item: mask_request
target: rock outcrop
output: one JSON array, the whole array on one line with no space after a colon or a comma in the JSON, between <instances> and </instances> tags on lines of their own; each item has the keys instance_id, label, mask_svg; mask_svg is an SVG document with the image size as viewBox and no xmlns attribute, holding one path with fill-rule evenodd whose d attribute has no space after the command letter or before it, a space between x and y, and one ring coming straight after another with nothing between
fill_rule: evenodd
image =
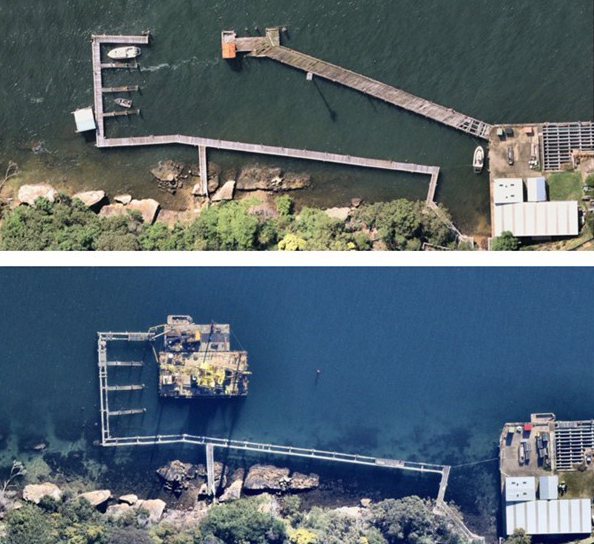
<instances>
[{"instance_id":1,"label":"rock outcrop","mask_svg":"<svg viewBox=\"0 0 594 544\"><path fill-rule=\"evenodd\" d=\"M139 509L144 510L148 513L150 522L154 524L158 523L160 521L166 506L166 504L163 500L159 499L152 500L142 500L137 502L134 506L135 509Z\"/></svg>"},{"instance_id":2,"label":"rock outcrop","mask_svg":"<svg viewBox=\"0 0 594 544\"><path fill-rule=\"evenodd\" d=\"M53 203L58 193L51 185L44 183L43 184L31 185L24 185L19 188L18 195L18 200L23 203L33 206L37 198L44 197Z\"/></svg>"},{"instance_id":3,"label":"rock outcrop","mask_svg":"<svg viewBox=\"0 0 594 544\"><path fill-rule=\"evenodd\" d=\"M107 516L115 520L117 520L127 513L127 512L131 510L131 505L124 503L118 504L108 506L105 513Z\"/></svg>"},{"instance_id":4,"label":"rock outcrop","mask_svg":"<svg viewBox=\"0 0 594 544\"><path fill-rule=\"evenodd\" d=\"M137 503L138 499L137 495L133 494L128 494L126 495L120 496L118 500L122 503L124 503L129 505L133 505Z\"/></svg>"},{"instance_id":5,"label":"rock outcrop","mask_svg":"<svg viewBox=\"0 0 594 544\"><path fill-rule=\"evenodd\" d=\"M351 209L347 207L341 208L331 208L324 211L329 217L334 219L338 219L342 221L346 221L350 213Z\"/></svg>"},{"instance_id":6,"label":"rock outcrop","mask_svg":"<svg viewBox=\"0 0 594 544\"><path fill-rule=\"evenodd\" d=\"M144 222L148 224L152 224L156 218L160 205L156 200L152 199L148 199L138 200L134 199L127 205L127 209L135 210L141 213Z\"/></svg>"},{"instance_id":7,"label":"rock outcrop","mask_svg":"<svg viewBox=\"0 0 594 544\"><path fill-rule=\"evenodd\" d=\"M103 206L99 212L99 216L104 217L112 217L122 215L127 215L127 207L119 203L115 204L111 204L106 206Z\"/></svg>"},{"instance_id":8,"label":"rock outcrop","mask_svg":"<svg viewBox=\"0 0 594 544\"><path fill-rule=\"evenodd\" d=\"M62 493L58 486L52 483L43 483L41 484L30 484L26 486L23 491L23 498L25 501L32 502L35 504L39 504L40 500L44 497L48 496L56 500L60 500Z\"/></svg>"},{"instance_id":9,"label":"rock outcrop","mask_svg":"<svg viewBox=\"0 0 594 544\"><path fill-rule=\"evenodd\" d=\"M101 190L97 190L91 191L80 192L73 195L72 199L78 199L82 201L87 207L91 207L96 205L102 201L106 197L105 191Z\"/></svg>"},{"instance_id":10,"label":"rock outcrop","mask_svg":"<svg viewBox=\"0 0 594 544\"><path fill-rule=\"evenodd\" d=\"M180 494L183 490L188 488L189 481L196 478L197 470L195 466L190 463L183 463L179 460L175 460L160 468L156 472L163 481L163 486L165 490Z\"/></svg>"},{"instance_id":11,"label":"rock outcrop","mask_svg":"<svg viewBox=\"0 0 594 544\"><path fill-rule=\"evenodd\" d=\"M125 205L129 204L132 200L132 196L129 194L119 194L121 195L116 195L113 200L117 203L121 203L121 204Z\"/></svg>"},{"instance_id":12,"label":"rock outcrop","mask_svg":"<svg viewBox=\"0 0 594 544\"><path fill-rule=\"evenodd\" d=\"M87 500L91 505L96 507L101 505L111 498L112 495L110 490L97 490L84 493L78 495L78 498L82 498Z\"/></svg>"},{"instance_id":13,"label":"rock outcrop","mask_svg":"<svg viewBox=\"0 0 594 544\"><path fill-rule=\"evenodd\" d=\"M290 472L288 468L282 468L271 465L253 465L249 470L244 483L244 488L251 491L279 491L287 488L290 481L289 474Z\"/></svg>"},{"instance_id":14,"label":"rock outcrop","mask_svg":"<svg viewBox=\"0 0 594 544\"><path fill-rule=\"evenodd\" d=\"M237 183L233 180L229 180L223 184L223 186L218 189L210 199L214 202L223 201L223 200L227 201L233 199L234 191Z\"/></svg>"},{"instance_id":15,"label":"rock outcrop","mask_svg":"<svg viewBox=\"0 0 594 544\"><path fill-rule=\"evenodd\" d=\"M243 483L241 479L239 479L234 481L231 485L227 487L219 499L220 502L226 502L239 499L241 496L242 489L243 487Z\"/></svg>"},{"instance_id":16,"label":"rock outcrop","mask_svg":"<svg viewBox=\"0 0 594 544\"><path fill-rule=\"evenodd\" d=\"M319 476L312 473L308 475L297 472L294 472L291 477L289 487L290 490L298 491L302 491L315 489L319 487Z\"/></svg>"},{"instance_id":17,"label":"rock outcrop","mask_svg":"<svg viewBox=\"0 0 594 544\"><path fill-rule=\"evenodd\" d=\"M155 168L151 169L151 173L156 179L160 181L169 183L174 181L181 175L182 171L182 166L178 164L173 161L168 159L169 160L160 161Z\"/></svg>"},{"instance_id":18,"label":"rock outcrop","mask_svg":"<svg viewBox=\"0 0 594 544\"><path fill-rule=\"evenodd\" d=\"M311 176L307 174L288 173L284 174L280 168L272 168L256 166L242 168L238 179L236 189L246 191L260 190L277 191L302 189L308 187L311 183Z\"/></svg>"}]
</instances>

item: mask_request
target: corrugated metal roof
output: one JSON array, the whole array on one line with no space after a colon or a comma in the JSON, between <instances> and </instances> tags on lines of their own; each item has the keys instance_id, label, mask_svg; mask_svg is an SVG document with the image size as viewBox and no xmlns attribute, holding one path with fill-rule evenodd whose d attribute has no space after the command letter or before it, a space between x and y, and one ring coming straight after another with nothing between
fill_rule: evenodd
<instances>
[{"instance_id":1,"label":"corrugated metal roof","mask_svg":"<svg viewBox=\"0 0 594 544\"><path fill-rule=\"evenodd\" d=\"M505 480L505 496L507 502L520 501L532 501L536 499L536 481L534 477L507 477Z\"/></svg>"},{"instance_id":2,"label":"corrugated metal roof","mask_svg":"<svg viewBox=\"0 0 594 544\"><path fill-rule=\"evenodd\" d=\"M559 483L558 476L541 476L539 479L539 498L542 500L554 500L558 499L558 487Z\"/></svg>"},{"instance_id":3,"label":"corrugated metal roof","mask_svg":"<svg viewBox=\"0 0 594 544\"><path fill-rule=\"evenodd\" d=\"M505 513L506 519L506 532L509 536L517 529L524 529L529 535L562 534L590 534L592 530L591 506L589 499L572 499L570 500L546 500L506 503Z\"/></svg>"},{"instance_id":4,"label":"corrugated metal roof","mask_svg":"<svg viewBox=\"0 0 594 544\"><path fill-rule=\"evenodd\" d=\"M574 236L579 233L578 214L578 201L556 201L554 202L528 202L495 206L494 215L495 226L494 235L498 236L505 231L510 231L516 236Z\"/></svg>"},{"instance_id":5,"label":"corrugated metal roof","mask_svg":"<svg viewBox=\"0 0 594 544\"><path fill-rule=\"evenodd\" d=\"M523 180L520 178L500 178L494 180L494 204L501 204L518 203L524 201L524 189Z\"/></svg>"},{"instance_id":6,"label":"corrugated metal roof","mask_svg":"<svg viewBox=\"0 0 594 544\"><path fill-rule=\"evenodd\" d=\"M546 180L544 177L538 177L534 178L527 178L527 184L528 196L527 201L532 202L542 202L547 201Z\"/></svg>"}]
</instances>

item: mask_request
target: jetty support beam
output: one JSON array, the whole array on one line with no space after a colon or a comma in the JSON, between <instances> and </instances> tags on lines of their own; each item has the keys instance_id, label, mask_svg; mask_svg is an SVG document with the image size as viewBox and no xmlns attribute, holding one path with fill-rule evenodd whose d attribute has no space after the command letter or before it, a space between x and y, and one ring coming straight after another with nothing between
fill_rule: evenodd
<instances>
[{"instance_id":1,"label":"jetty support beam","mask_svg":"<svg viewBox=\"0 0 594 544\"><path fill-rule=\"evenodd\" d=\"M199 160L200 176L201 192L202 196L208 196L208 172L207 153L206 146L200 145L198 148Z\"/></svg>"},{"instance_id":2,"label":"jetty support beam","mask_svg":"<svg viewBox=\"0 0 594 544\"><path fill-rule=\"evenodd\" d=\"M215 487L214 468L214 448L212 443L207 443L205 447L206 453L207 477L207 488L209 496L214 496L216 491Z\"/></svg>"}]
</instances>

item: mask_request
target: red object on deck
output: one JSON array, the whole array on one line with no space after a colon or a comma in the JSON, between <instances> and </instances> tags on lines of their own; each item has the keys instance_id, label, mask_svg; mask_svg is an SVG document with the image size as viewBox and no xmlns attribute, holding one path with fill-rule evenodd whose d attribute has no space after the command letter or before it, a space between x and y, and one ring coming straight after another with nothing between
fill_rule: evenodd
<instances>
[{"instance_id":1,"label":"red object on deck","mask_svg":"<svg viewBox=\"0 0 594 544\"><path fill-rule=\"evenodd\" d=\"M524 426L524 431L526 432L530 432L532 429L532 424L528 423L527 422Z\"/></svg>"}]
</instances>

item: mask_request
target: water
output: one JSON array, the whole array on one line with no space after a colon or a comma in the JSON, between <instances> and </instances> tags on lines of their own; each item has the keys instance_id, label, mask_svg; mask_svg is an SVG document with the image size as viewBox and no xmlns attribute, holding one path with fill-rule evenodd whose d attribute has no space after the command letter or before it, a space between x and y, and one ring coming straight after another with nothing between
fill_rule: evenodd
<instances>
[{"instance_id":1,"label":"water","mask_svg":"<svg viewBox=\"0 0 594 544\"><path fill-rule=\"evenodd\" d=\"M268 269L248 268L168 269L17 269L0 269L0 376L0 427L0 467L16 456L38 464L40 455L26 452L34 443L49 441L46 462L71 452L71 463L82 453L102 463L114 474L128 454L110 452L91 446L99 438L96 330L145 330L172 313L189 313L198 321L230 322L235 335L234 346L248 349L252 371L249 397L240 401L164 402L156 395L156 370L149 350L129 349L127 354L113 352L111 356L145 357L145 370L122 370L112 383L146 383L144 392L112 394L112 408L147 407L147 415L124 418L113 434L191 433L457 465L493 457L501 426L506 421L525 420L531 412L553 411L561 418L591 418L594 408L588 400L594 373L587 333L591 312L582 291L592 280L591 269ZM472 469L455 469L449 498L472 505L485 494ZM185 455L196 460L196 449L138 450L141 460L151 466ZM434 481L417 479L396 491L436 493ZM490 463L482 474L495 490L497 463ZM358 471L338 466L341 478ZM311 463L310 470L323 470L319 464ZM316 369L323 371L316 384Z\"/></svg>"},{"instance_id":2,"label":"water","mask_svg":"<svg viewBox=\"0 0 594 544\"><path fill-rule=\"evenodd\" d=\"M148 171L160 158L196 161L194 150L173 148L99 151L73 132L72 109L92 104L90 37L91 33L136 33L149 28L155 40L141 55L142 72L131 75L120 73L107 76L107 84L140 84L144 92L134 99L143 111L142 119L108 121L110 135L179 133L322 150L443 166L437 199L449 207L461 228L488 233L488 189L486 172L478 180L469 167L477 140L328 82L307 83L303 74L268 60L246 59L238 72L220 59L220 30L233 27L241 34L274 25L289 26L285 44L490 122L571 121L593 119L593 8L590 0L498 0L376 0L361 2L340 0L288 3L260 0L182 1L99 0L83 7L74 0L45 2L2 0L0 14L4 23L0 43L0 166L16 159L24 173L15 183L47 180L62 188L105 188L108 192L131 191L135 196L157 197L167 206L175 203L157 190ZM425 198L428 179L280 160L283 169L314 171L315 188L297 196L300 204L341 205L356 197L378 200L400 197ZM259 160L250 156L212 152L211 159L229 168ZM47 152L35 155L30 149L42 140Z\"/></svg>"}]
</instances>

